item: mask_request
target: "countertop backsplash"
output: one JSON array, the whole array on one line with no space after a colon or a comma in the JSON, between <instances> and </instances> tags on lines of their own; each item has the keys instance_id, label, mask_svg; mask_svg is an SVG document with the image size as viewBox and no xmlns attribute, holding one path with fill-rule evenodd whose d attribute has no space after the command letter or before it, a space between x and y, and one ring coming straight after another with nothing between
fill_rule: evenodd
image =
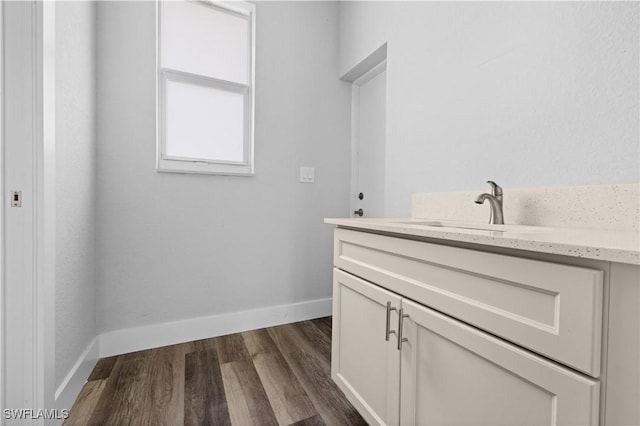
<instances>
[{"instance_id":1,"label":"countertop backsplash","mask_svg":"<svg viewBox=\"0 0 640 426\"><path fill-rule=\"evenodd\" d=\"M503 188L504 194L503 210L505 224L510 224L568 228L582 228L638 231L640 219L640 183L622 184L522 188ZM489 191L476 190L472 191L430 193L413 193L412 198L412 218L423 219L441 219L480 222L488 222L490 214L489 203L479 205L473 202L480 193Z\"/></svg>"}]
</instances>

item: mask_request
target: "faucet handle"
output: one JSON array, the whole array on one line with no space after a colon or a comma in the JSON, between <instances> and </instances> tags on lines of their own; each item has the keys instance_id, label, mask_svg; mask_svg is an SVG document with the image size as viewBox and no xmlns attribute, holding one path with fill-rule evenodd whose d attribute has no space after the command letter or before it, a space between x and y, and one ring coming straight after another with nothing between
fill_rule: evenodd
<instances>
[{"instance_id":1,"label":"faucet handle","mask_svg":"<svg viewBox=\"0 0 640 426\"><path fill-rule=\"evenodd\" d=\"M490 180L486 182L491 186L491 191L492 195L497 196L495 197L504 195L503 194L503 191L501 187L493 181Z\"/></svg>"}]
</instances>

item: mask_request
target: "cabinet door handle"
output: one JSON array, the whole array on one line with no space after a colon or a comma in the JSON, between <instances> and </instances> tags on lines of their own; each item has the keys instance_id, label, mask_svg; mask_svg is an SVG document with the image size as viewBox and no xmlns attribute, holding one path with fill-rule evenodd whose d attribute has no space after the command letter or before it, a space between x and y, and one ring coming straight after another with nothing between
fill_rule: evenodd
<instances>
[{"instance_id":1,"label":"cabinet door handle","mask_svg":"<svg viewBox=\"0 0 640 426\"><path fill-rule=\"evenodd\" d=\"M396 334L396 332L392 330L390 330L390 321L391 311L397 311L397 308L395 308L391 307L391 303L389 300L386 305L386 324L385 341L389 341L391 333L392 334Z\"/></svg>"},{"instance_id":2,"label":"cabinet door handle","mask_svg":"<svg viewBox=\"0 0 640 426\"><path fill-rule=\"evenodd\" d=\"M408 318L409 316L408 314L404 314L403 309L404 308L400 308L399 313L398 337L397 342L397 349L401 351L402 343L407 342L408 342L408 338L403 338L403 322L404 318Z\"/></svg>"}]
</instances>

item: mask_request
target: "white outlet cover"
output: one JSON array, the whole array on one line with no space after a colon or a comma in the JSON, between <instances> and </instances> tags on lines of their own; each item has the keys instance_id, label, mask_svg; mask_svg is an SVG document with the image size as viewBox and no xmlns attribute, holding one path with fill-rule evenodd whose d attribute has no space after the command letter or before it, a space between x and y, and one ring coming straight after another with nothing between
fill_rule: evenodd
<instances>
[{"instance_id":1,"label":"white outlet cover","mask_svg":"<svg viewBox=\"0 0 640 426\"><path fill-rule=\"evenodd\" d=\"M307 183L314 183L315 181L315 167L301 166L300 169L300 182Z\"/></svg>"}]
</instances>

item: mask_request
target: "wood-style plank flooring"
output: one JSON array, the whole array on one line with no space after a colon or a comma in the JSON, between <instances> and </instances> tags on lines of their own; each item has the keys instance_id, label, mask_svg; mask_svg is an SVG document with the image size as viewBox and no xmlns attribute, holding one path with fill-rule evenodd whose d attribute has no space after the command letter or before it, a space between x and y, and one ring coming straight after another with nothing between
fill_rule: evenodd
<instances>
[{"instance_id":1,"label":"wood-style plank flooring","mask_svg":"<svg viewBox=\"0 0 640 426\"><path fill-rule=\"evenodd\" d=\"M288 425L305 426L328 425L367 425L363 419L345 398L330 378L331 317L317 319L121 355L100 359L71 410L65 426L80 425Z\"/></svg>"}]
</instances>

